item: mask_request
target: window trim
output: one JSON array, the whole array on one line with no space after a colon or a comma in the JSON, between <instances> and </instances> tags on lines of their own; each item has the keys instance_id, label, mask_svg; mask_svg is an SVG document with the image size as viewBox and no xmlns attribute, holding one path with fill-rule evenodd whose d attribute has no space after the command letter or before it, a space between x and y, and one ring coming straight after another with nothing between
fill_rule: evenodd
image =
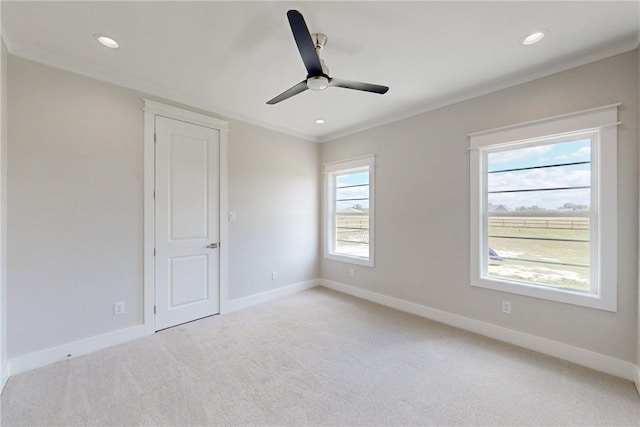
<instances>
[{"instance_id":1,"label":"window trim","mask_svg":"<svg viewBox=\"0 0 640 427\"><path fill-rule=\"evenodd\" d=\"M337 261L370 267L374 267L375 251L375 158L373 154L340 161L323 164L324 186L324 196L323 219L324 230L323 235L323 246L324 258ZM369 174L369 256L370 257L366 258L335 253L330 250L334 247L335 235L335 205L334 201L335 189L335 175L343 173L353 171L363 170L368 168Z\"/></svg>"},{"instance_id":2,"label":"window trim","mask_svg":"<svg viewBox=\"0 0 640 427\"><path fill-rule=\"evenodd\" d=\"M506 127L470 134L470 286L495 290L615 312L617 311L617 147L618 103L582 111ZM592 157L592 192L595 188L597 220L593 224L598 241L593 249L598 253L593 262L598 263L597 294L588 294L570 290L483 277L483 261L487 257L483 255L486 215L484 211L486 193L485 168L487 150L538 142L543 143L545 139L556 140L590 132L599 135L593 146L597 151Z\"/></svg>"}]
</instances>

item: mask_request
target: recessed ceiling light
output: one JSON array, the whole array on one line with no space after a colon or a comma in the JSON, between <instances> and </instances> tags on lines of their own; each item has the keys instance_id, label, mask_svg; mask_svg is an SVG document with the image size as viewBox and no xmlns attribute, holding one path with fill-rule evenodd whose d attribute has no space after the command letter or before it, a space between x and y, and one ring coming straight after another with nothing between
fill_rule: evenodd
<instances>
[{"instance_id":1,"label":"recessed ceiling light","mask_svg":"<svg viewBox=\"0 0 640 427\"><path fill-rule=\"evenodd\" d=\"M320 125L325 123L325 120L321 119L317 119L316 121L315 119L315 123Z\"/></svg>"},{"instance_id":2,"label":"recessed ceiling light","mask_svg":"<svg viewBox=\"0 0 640 427\"><path fill-rule=\"evenodd\" d=\"M537 43L543 39L548 31L546 30L538 30L526 36L521 39L521 44L526 45L531 45Z\"/></svg>"},{"instance_id":3,"label":"recessed ceiling light","mask_svg":"<svg viewBox=\"0 0 640 427\"><path fill-rule=\"evenodd\" d=\"M105 35L97 33L93 35L94 38L103 45L109 48L115 49L119 47L119 46L118 42L111 38Z\"/></svg>"}]
</instances>

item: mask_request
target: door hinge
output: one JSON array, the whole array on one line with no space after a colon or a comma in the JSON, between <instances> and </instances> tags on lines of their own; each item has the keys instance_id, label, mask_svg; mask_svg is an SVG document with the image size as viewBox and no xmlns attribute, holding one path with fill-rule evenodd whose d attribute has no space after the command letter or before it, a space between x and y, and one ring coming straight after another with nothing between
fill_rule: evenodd
<instances>
[{"instance_id":1,"label":"door hinge","mask_svg":"<svg viewBox=\"0 0 640 427\"><path fill-rule=\"evenodd\" d=\"M154 133L154 143L157 143L157 135L158 134Z\"/></svg>"},{"instance_id":2,"label":"door hinge","mask_svg":"<svg viewBox=\"0 0 640 427\"><path fill-rule=\"evenodd\" d=\"M156 314L157 310L155 304L154 307L154 314Z\"/></svg>"},{"instance_id":3,"label":"door hinge","mask_svg":"<svg viewBox=\"0 0 640 427\"><path fill-rule=\"evenodd\" d=\"M156 255L156 248L154 248L154 253L153 251L154 254L154 258Z\"/></svg>"},{"instance_id":4,"label":"door hinge","mask_svg":"<svg viewBox=\"0 0 640 427\"><path fill-rule=\"evenodd\" d=\"M155 192L154 190L153 195L154 201L156 198L156 190Z\"/></svg>"}]
</instances>

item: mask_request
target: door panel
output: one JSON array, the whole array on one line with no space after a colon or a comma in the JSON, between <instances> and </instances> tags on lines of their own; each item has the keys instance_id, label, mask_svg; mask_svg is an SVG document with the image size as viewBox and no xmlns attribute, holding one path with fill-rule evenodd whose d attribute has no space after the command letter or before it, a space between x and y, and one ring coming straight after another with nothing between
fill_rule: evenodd
<instances>
[{"instance_id":1,"label":"door panel","mask_svg":"<svg viewBox=\"0 0 640 427\"><path fill-rule=\"evenodd\" d=\"M203 238L208 238L207 216L208 210L207 202L209 195L207 189L208 157L208 140L180 134L172 133L169 141L170 147L169 165L170 223L170 235L172 240Z\"/></svg>"},{"instance_id":2,"label":"door panel","mask_svg":"<svg viewBox=\"0 0 640 427\"><path fill-rule=\"evenodd\" d=\"M219 158L220 138L218 130L212 129L158 116L156 123L156 331L165 328L214 314L219 313L219 249L207 247L212 243L219 243Z\"/></svg>"},{"instance_id":3,"label":"door panel","mask_svg":"<svg viewBox=\"0 0 640 427\"><path fill-rule=\"evenodd\" d=\"M169 310L174 309L184 305L206 301L208 297L208 257L205 255L195 255L197 256L179 257L170 258L170 274L169 281L170 293Z\"/></svg>"}]
</instances>

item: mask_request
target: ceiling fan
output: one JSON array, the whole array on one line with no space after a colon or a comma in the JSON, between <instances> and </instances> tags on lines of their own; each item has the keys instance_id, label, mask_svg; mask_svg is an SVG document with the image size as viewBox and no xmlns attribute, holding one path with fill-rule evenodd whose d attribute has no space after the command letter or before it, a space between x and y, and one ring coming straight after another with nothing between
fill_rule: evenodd
<instances>
[{"instance_id":1,"label":"ceiling fan","mask_svg":"<svg viewBox=\"0 0 640 427\"><path fill-rule=\"evenodd\" d=\"M280 102L309 89L318 91L323 90L330 86L382 94L386 93L390 89L386 86L338 79L330 77L328 68L319 57L319 51L323 48L327 41L327 36L321 33L316 33L310 34L305 21L301 13L296 10L288 10L287 15L293 35L304 64L307 70L308 74L306 79L290 88L267 102L267 104L272 105Z\"/></svg>"}]
</instances>

